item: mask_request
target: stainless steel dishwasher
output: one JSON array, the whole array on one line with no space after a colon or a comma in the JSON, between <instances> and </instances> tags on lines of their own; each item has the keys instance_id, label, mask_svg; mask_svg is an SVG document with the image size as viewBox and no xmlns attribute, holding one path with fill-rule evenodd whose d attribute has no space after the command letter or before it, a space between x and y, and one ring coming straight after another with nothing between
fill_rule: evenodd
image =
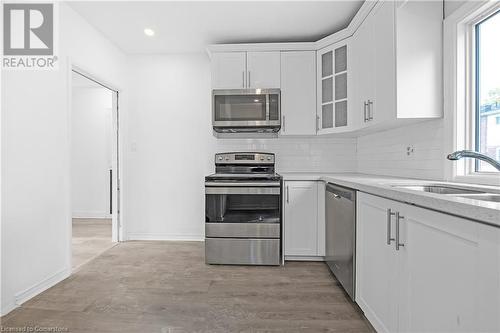
<instances>
[{"instance_id":1,"label":"stainless steel dishwasher","mask_svg":"<svg viewBox=\"0 0 500 333\"><path fill-rule=\"evenodd\" d=\"M326 248L325 259L330 269L341 284L349 296L354 300L355 292L355 246L356 202L356 191L351 189L328 183L326 187Z\"/></svg>"}]
</instances>

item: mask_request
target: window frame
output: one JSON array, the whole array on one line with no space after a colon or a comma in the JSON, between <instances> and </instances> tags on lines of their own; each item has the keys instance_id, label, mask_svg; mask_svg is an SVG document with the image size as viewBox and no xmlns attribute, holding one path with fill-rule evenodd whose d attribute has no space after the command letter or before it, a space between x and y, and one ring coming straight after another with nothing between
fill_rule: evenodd
<instances>
[{"instance_id":1,"label":"window frame","mask_svg":"<svg viewBox=\"0 0 500 333\"><path fill-rule=\"evenodd\" d=\"M500 3L491 1L492 2L469 2L464 4L444 20L444 90L445 128L446 140L445 145L446 153L466 149L475 150L476 146L477 120L476 103L477 89L476 85L477 77L477 70L476 25L487 19L500 9ZM447 180L492 185L500 185L500 176L499 172L476 171L476 161L472 159L462 159L452 162L445 160L445 176Z\"/></svg>"},{"instance_id":2,"label":"window frame","mask_svg":"<svg viewBox=\"0 0 500 333\"><path fill-rule=\"evenodd\" d=\"M473 23L473 31L474 37L473 44L469 46L474 49L471 51L474 52L474 63L470 66L474 69L472 85L474 97L474 108L470 111L474 113L474 134L473 132L474 139L473 146L475 151L479 151L480 139L480 102L479 98L480 94L480 87L479 83L480 77L480 65L479 61L480 53L479 47L480 41L480 32L479 25L490 19L496 15L500 15L500 8L499 10L487 11L491 13L485 17L483 17L477 22ZM479 160L473 160L473 167L472 172L479 174L499 174L496 172L478 171L479 167Z\"/></svg>"}]
</instances>

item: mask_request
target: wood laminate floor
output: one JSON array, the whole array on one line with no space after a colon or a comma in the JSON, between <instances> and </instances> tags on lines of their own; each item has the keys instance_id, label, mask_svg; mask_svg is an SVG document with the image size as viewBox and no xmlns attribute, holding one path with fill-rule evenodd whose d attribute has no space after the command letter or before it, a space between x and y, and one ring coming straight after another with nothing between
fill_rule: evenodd
<instances>
[{"instance_id":1,"label":"wood laminate floor","mask_svg":"<svg viewBox=\"0 0 500 333\"><path fill-rule=\"evenodd\" d=\"M73 218L72 223L72 266L73 270L77 269L82 265L91 260L116 244L111 241L112 233L111 219L101 219L95 218L91 219L77 218Z\"/></svg>"},{"instance_id":2,"label":"wood laminate floor","mask_svg":"<svg viewBox=\"0 0 500 333\"><path fill-rule=\"evenodd\" d=\"M320 262L289 262L282 267L234 266L213 266L204 264L204 244L200 242L126 242L109 249L93 260L84 265L72 276L27 302L3 318L1 323L5 327L18 327L31 326L59 328L72 332L156 332L160 333L199 332L373 332L368 324L331 275L325 264Z\"/></svg>"}]
</instances>

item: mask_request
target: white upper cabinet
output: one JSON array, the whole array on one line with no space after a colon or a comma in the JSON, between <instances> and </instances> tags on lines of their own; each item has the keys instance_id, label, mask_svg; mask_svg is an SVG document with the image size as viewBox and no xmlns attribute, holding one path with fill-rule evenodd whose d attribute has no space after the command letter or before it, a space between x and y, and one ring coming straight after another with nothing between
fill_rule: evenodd
<instances>
[{"instance_id":1,"label":"white upper cabinet","mask_svg":"<svg viewBox=\"0 0 500 333\"><path fill-rule=\"evenodd\" d=\"M355 133L382 130L420 119L442 118L442 35L443 13L442 2L410 0L405 1L367 1L353 22L362 22L358 27L354 25L329 37L332 44L325 46L324 42L301 44L253 44L243 49L239 45L212 47L212 89L282 88L283 128L280 135L307 135L351 132ZM319 48L316 52L316 70L312 69L309 48ZM312 103L310 96L314 88L316 92L315 108L311 109ZM314 132L310 125L313 115L316 119ZM310 83L312 74L316 76L315 87Z\"/></svg>"},{"instance_id":2,"label":"white upper cabinet","mask_svg":"<svg viewBox=\"0 0 500 333\"><path fill-rule=\"evenodd\" d=\"M395 25L396 29L396 51L397 65L396 69L397 79L397 114L399 118L434 118L442 116L442 101L443 89L442 66L443 59L442 50L443 45L442 34L442 4L438 1L405 1L397 4Z\"/></svg>"},{"instance_id":3,"label":"white upper cabinet","mask_svg":"<svg viewBox=\"0 0 500 333\"><path fill-rule=\"evenodd\" d=\"M280 88L280 52L247 52L247 88Z\"/></svg>"},{"instance_id":4,"label":"white upper cabinet","mask_svg":"<svg viewBox=\"0 0 500 333\"><path fill-rule=\"evenodd\" d=\"M246 52L217 52L212 54L211 58L212 86L213 89L242 89L246 87Z\"/></svg>"},{"instance_id":5,"label":"white upper cabinet","mask_svg":"<svg viewBox=\"0 0 500 333\"><path fill-rule=\"evenodd\" d=\"M280 88L280 52L215 52L211 54L212 85L212 89L234 89L257 88Z\"/></svg>"},{"instance_id":6,"label":"white upper cabinet","mask_svg":"<svg viewBox=\"0 0 500 333\"><path fill-rule=\"evenodd\" d=\"M442 115L442 3L430 1L407 1L403 2L379 1L355 33L353 42L354 90L353 111L356 115L358 128L370 127L383 128L396 126L401 123L401 119L436 118Z\"/></svg>"},{"instance_id":7,"label":"white upper cabinet","mask_svg":"<svg viewBox=\"0 0 500 333\"><path fill-rule=\"evenodd\" d=\"M352 84L352 97L350 100L350 111L353 124L353 128L360 128L365 127L370 120L368 109L370 101L374 101L375 87L375 58L372 51L374 48L374 42L372 24L373 16L368 16L364 22L355 33L351 41L351 51L348 56L351 64L350 68Z\"/></svg>"},{"instance_id":8,"label":"white upper cabinet","mask_svg":"<svg viewBox=\"0 0 500 333\"><path fill-rule=\"evenodd\" d=\"M282 118L280 135L316 135L316 129L316 51L295 51L285 52L281 52L281 108Z\"/></svg>"},{"instance_id":9,"label":"white upper cabinet","mask_svg":"<svg viewBox=\"0 0 500 333\"><path fill-rule=\"evenodd\" d=\"M349 38L340 42L317 51L317 77L318 75L317 90L318 97L317 106L317 122L318 134L341 132L349 130L352 124L352 120L349 111L348 95L350 82L349 72L350 64L348 63L349 43Z\"/></svg>"}]
</instances>

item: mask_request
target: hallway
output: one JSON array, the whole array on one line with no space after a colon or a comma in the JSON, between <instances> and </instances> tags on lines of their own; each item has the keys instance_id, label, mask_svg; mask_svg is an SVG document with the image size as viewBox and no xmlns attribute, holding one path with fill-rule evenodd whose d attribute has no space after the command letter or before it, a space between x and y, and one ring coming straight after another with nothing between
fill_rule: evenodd
<instances>
[{"instance_id":1,"label":"hallway","mask_svg":"<svg viewBox=\"0 0 500 333\"><path fill-rule=\"evenodd\" d=\"M89 261L100 255L103 252L116 244L111 241L112 233L111 219L102 219L94 218L90 219L78 218L73 218L72 241L72 267L73 271Z\"/></svg>"}]
</instances>

